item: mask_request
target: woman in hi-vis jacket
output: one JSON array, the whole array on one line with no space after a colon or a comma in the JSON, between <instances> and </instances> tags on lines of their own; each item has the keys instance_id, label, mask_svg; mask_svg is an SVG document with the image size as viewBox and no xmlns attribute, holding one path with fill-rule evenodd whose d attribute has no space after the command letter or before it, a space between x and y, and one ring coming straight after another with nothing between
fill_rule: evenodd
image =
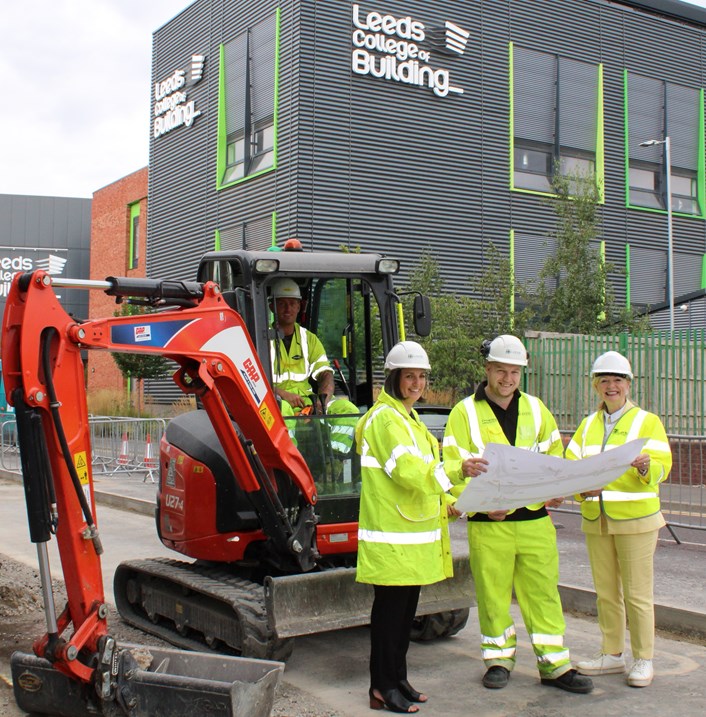
<instances>
[{"instance_id":1,"label":"woman in hi-vis jacket","mask_svg":"<svg viewBox=\"0 0 706 717\"><path fill-rule=\"evenodd\" d=\"M386 381L377 401L356 426L356 442L361 458L362 480L358 541L357 581L374 585L374 599L371 615L370 690L370 709L388 709L394 712L411 713L419 711L418 703L427 702L427 696L414 689L407 679L406 656L421 586L437 582L452 576L452 559L447 514L456 512L451 505L456 500L446 493L452 487L440 464L438 442L421 421L413 407L425 390L430 366L426 351L416 342L402 341L391 349L385 361Z\"/></svg>"},{"instance_id":2,"label":"woman in hi-vis jacket","mask_svg":"<svg viewBox=\"0 0 706 717\"><path fill-rule=\"evenodd\" d=\"M587 457L639 438L647 439L642 451L623 475L601 489L581 494L582 529L585 535L597 597L598 619L602 635L601 651L595 658L577 664L578 671L588 676L626 672L626 664L624 655L627 613L633 662L626 683L633 687L647 687L653 680L654 620L653 585L653 562L659 529L666 524L660 509L659 484L667 479L672 465L671 451L663 425L658 416L641 409L628 398L633 375L628 359L612 350L596 358L592 368L592 384L601 401L598 410L584 419L567 447L566 457L573 460Z\"/></svg>"}]
</instances>

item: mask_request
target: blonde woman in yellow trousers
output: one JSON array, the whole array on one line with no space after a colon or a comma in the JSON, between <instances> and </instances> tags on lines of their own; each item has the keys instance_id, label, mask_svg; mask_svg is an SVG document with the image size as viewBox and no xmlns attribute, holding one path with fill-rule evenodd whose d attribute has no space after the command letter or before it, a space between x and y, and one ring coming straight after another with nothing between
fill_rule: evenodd
<instances>
[{"instance_id":1,"label":"blonde woman in yellow trousers","mask_svg":"<svg viewBox=\"0 0 706 717\"><path fill-rule=\"evenodd\" d=\"M659 484L667 479L672 465L672 457L664 427L658 416L643 410L630 401L629 394L633 375L629 360L617 352L610 351L598 357L592 368L592 384L601 401L598 410L583 420L566 449L566 458L579 460L638 438L647 438L645 446L626 472L602 489L581 494L582 529L585 535L597 597L598 620L602 635L602 650L595 658L577 664L578 671L587 676L626 672L625 652L626 614L629 630L633 662L627 676L627 684L633 687L646 687L652 682L654 641L653 563L659 530L666 523L660 510Z\"/></svg>"}]
</instances>

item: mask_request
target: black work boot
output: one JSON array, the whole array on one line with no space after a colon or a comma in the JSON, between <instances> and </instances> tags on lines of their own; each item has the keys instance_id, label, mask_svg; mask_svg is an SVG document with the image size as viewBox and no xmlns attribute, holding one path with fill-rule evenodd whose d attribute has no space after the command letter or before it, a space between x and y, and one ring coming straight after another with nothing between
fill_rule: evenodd
<instances>
[{"instance_id":1,"label":"black work boot","mask_svg":"<svg viewBox=\"0 0 706 717\"><path fill-rule=\"evenodd\" d=\"M508 669L499 665L494 665L489 668L482 679L483 686L490 689L499 689L503 688L508 684L510 673Z\"/></svg>"},{"instance_id":2,"label":"black work boot","mask_svg":"<svg viewBox=\"0 0 706 717\"><path fill-rule=\"evenodd\" d=\"M541 678L541 684L556 687L563 690L574 693L579 693L583 694L590 693L593 689L593 683L591 679L579 674L575 669L571 669L556 678Z\"/></svg>"}]
</instances>

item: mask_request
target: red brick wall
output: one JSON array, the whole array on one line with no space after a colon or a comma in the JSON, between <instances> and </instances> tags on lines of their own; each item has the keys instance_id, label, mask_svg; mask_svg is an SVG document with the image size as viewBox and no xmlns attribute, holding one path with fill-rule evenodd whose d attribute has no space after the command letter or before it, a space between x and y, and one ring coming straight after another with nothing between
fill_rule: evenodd
<instances>
[{"instance_id":1,"label":"red brick wall","mask_svg":"<svg viewBox=\"0 0 706 717\"><path fill-rule=\"evenodd\" d=\"M92 201L90 271L90 279L102 280L109 276L144 277L146 256L148 167L145 167L95 192ZM125 383L111 355L101 351L88 351L88 391L110 389L120 391L125 390ZM135 269L129 270L130 204L140 201L139 258ZM89 298L89 318L112 317L117 308L114 299L99 291L91 291Z\"/></svg>"},{"instance_id":2,"label":"red brick wall","mask_svg":"<svg viewBox=\"0 0 706 717\"><path fill-rule=\"evenodd\" d=\"M669 480L673 483L689 486L698 487L706 484L706 474L705 470L706 456L706 445L702 436L693 438L671 439L670 444L672 452L673 462L672 471Z\"/></svg>"}]
</instances>

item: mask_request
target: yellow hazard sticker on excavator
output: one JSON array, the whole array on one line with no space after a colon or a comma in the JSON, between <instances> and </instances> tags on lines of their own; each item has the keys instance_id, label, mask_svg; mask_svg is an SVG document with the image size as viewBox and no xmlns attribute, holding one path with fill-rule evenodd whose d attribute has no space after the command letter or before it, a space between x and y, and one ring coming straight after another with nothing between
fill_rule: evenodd
<instances>
[{"instance_id":1,"label":"yellow hazard sticker on excavator","mask_svg":"<svg viewBox=\"0 0 706 717\"><path fill-rule=\"evenodd\" d=\"M80 481L81 485L87 485L89 481L88 474L88 470L87 455L85 451L81 451L81 452L74 454L74 465Z\"/></svg>"},{"instance_id":2,"label":"yellow hazard sticker on excavator","mask_svg":"<svg viewBox=\"0 0 706 717\"><path fill-rule=\"evenodd\" d=\"M85 451L81 451L73 455L74 466L88 504L92 508L89 480L87 454Z\"/></svg>"},{"instance_id":3,"label":"yellow hazard sticker on excavator","mask_svg":"<svg viewBox=\"0 0 706 717\"><path fill-rule=\"evenodd\" d=\"M274 418L267 406L263 404L259 410L260 415L268 430L271 429L274 423Z\"/></svg>"}]
</instances>

